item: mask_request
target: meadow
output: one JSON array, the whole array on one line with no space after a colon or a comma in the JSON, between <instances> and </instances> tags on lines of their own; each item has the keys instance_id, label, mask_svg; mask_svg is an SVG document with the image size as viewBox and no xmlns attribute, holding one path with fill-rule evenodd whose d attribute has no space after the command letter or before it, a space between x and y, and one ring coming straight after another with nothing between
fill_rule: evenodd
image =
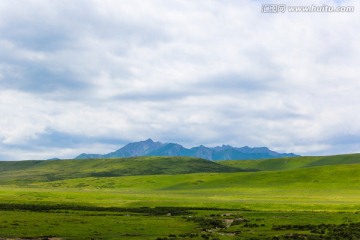
<instances>
[{"instance_id":1,"label":"meadow","mask_svg":"<svg viewBox=\"0 0 360 240\"><path fill-rule=\"evenodd\" d=\"M360 239L360 154L352 154L323 157L302 157L264 160L211 162L203 159L179 157L143 157L120 159L64 160L38 161L0 162L0 238L47 239L55 238L60 239Z\"/></svg>"}]
</instances>

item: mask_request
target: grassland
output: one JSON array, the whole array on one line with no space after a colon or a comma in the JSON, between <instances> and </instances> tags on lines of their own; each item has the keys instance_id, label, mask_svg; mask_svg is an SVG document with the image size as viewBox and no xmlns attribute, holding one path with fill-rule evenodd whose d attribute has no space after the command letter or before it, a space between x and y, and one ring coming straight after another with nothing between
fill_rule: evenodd
<instances>
[{"instance_id":1,"label":"grassland","mask_svg":"<svg viewBox=\"0 0 360 240\"><path fill-rule=\"evenodd\" d=\"M0 162L0 237L42 238L57 237L68 239L155 239L159 238L178 239L272 239L280 238L289 239L359 239L360 205L360 154L324 157L309 157L248 161L226 161L214 162L193 158L146 157L142 158L122 159L74 160ZM345 232L351 235L345 236Z\"/></svg>"}]
</instances>

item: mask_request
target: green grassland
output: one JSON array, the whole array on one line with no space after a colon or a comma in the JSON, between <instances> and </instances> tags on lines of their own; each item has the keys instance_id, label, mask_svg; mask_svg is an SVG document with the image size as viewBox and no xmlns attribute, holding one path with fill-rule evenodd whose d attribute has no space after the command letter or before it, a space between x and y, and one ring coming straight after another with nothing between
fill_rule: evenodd
<instances>
[{"instance_id":1,"label":"green grassland","mask_svg":"<svg viewBox=\"0 0 360 240\"><path fill-rule=\"evenodd\" d=\"M280 159L241 161L227 161L213 162L196 158L174 157L142 157L122 159L61 160L42 161L0 162L0 238L45 238L55 237L68 239L165 239L213 239L305 239L360 239L360 154L352 154L324 157L301 157Z\"/></svg>"},{"instance_id":2,"label":"green grassland","mask_svg":"<svg viewBox=\"0 0 360 240\"><path fill-rule=\"evenodd\" d=\"M269 159L261 160L242 160L244 161L233 160L217 161L221 164L227 166L244 169L251 170L272 171L277 170L288 170L292 169L305 168L319 166L333 165L346 164L360 164L360 154L348 154L344 155L324 156L311 156L288 158Z\"/></svg>"}]
</instances>

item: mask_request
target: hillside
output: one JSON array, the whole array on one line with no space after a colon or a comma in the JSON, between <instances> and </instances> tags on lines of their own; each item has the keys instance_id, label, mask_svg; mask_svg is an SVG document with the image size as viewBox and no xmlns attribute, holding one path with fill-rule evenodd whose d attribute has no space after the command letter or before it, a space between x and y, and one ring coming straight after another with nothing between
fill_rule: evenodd
<instances>
[{"instance_id":1,"label":"hillside","mask_svg":"<svg viewBox=\"0 0 360 240\"><path fill-rule=\"evenodd\" d=\"M262 159L286 157L294 157L299 155L291 153L279 153L271 150L265 147L255 147L253 148L246 146L239 148L228 145L224 145L215 147L206 147L202 145L188 149L177 143L167 143L155 142L150 139L138 142L130 143L123 147L113 152L106 154L90 154L82 153L74 159L107 158L118 158L140 156L188 156L201 158L211 160L220 160L243 159Z\"/></svg>"},{"instance_id":2,"label":"hillside","mask_svg":"<svg viewBox=\"0 0 360 240\"><path fill-rule=\"evenodd\" d=\"M108 177L132 175L178 174L205 172L229 172L240 171L239 169L218 164L214 162L198 158L184 157L137 157L133 158L92 159L78 160L57 160L4 162L0 162L0 183L7 183L18 182L27 183L39 181L49 181L65 179L89 177Z\"/></svg>"},{"instance_id":3,"label":"hillside","mask_svg":"<svg viewBox=\"0 0 360 240\"><path fill-rule=\"evenodd\" d=\"M349 194L354 193L360 194L359 181L360 183L360 164L343 164L341 165L332 165L295 169L284 171L246 172L218 173L196 173L190 174L156 175L126 176L107 178L99 178L95 177L64 180L53 182L48 182L43 185L74 188L80 185L92 188L113 188L138 190L145 189L149 190L172 191L178 190L193 191L200 191L204 190L209 191L214 195L214 191L219 191L219 194L225 194L235 193L240 190L243 192L259 192L263 191L267 193L275 192L287 195L299 194L299 189L304 193L309 192L315 193L317 190L319 194L325 191L333 193L340 193L349 190ZM280 192L286 190L286 192Z\"/></svg>"},{"instance_id":4,"label":"hillside","mask_svg":"<svg viewBox=\"0 0 360 240\"><path fill-rule=\"evenodd\" d=\"M306 168L318 166L334 165L343 164L360 164L360 154L343 154L345 155L321 156L308 156L292 158L280 158L276 159L256 160L250 160L236 161L232 160L222 161L218 161L221 165L232 167L251 170L265 171L284 170L288 170L300 168Z\"/></svg>"},{"instance_id":5,"label":"hillside","mask_svg":"<svg viewBox=\"0 0 360 240\"><path fill-rule=\"evenodd\" d=\"M200 173L165 175L150 175L107 177L90 177L53 181L35 182L29 185L37 189L52 189L51 198L58 202L58 197L66 201L73 201L67 197L70 196L77 198L82 195L81 201L91 203L95 199L99 199L110 206L159 206L175 206L237 208L251 207L251 209L262 210L294 210L298 209L317 210L358 210L360 206L360 190L359 186L360 178L360 164L342 164L338 165L329 165L280 171L213 173ZM28 201L38 201L39 193L26 193L14 190L16 195L26 194ZM47 202L51 199L47 198L42 200Z\"/></svg>"},{"instance_id":6,"label":"hillside","mask_svg":"<svg viewBox=\"0 0 360 240\"><path fill-rule=\"evenodd\" d=\"M69 179L91 177L110 177L140 175L167 175L197 173L211 173L246 172L289 170L315 167L320 166L352 164L360 163L360 154L349 154L345 155L314 157L280 158L278 159L231 161L217 161L215 162L199 158L185 157L145 157L123 158L97 159L59 160L40 160L22 161L0 162L0 184L21 183L25 184L33 182L51 181Z\"/></svg>"}]
</instances>

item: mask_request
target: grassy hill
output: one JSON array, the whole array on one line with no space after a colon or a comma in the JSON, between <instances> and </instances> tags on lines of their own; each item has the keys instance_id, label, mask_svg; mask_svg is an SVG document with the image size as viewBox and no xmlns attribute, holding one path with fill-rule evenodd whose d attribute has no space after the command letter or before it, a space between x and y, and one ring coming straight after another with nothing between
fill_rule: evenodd
<instances>
[{"instance_id":1,"label":"grassy hill","mask_svg":"<svg viewBox=\"0 0 360 240\"><path fill-rule=\"evenodd\" d=\"M152 207L160 206L167 207L204 207L259 210L263 211L298 210L357 211L360 207L360 164L339 164L287 170L254 172L208 172L166 175L148 175L105 177L84 177L53 181L45 179L28 183L26 188L20 187L0 185L0 202L9 202L21 204L26 198L26 203L37 204L56 204L60 203L67 204L114 207L141 207L145 206Z\"/></svg>"},{"instance_id":2,"label":"grassy hill","mask_svg":"<svg viewBox=\"0 0 360 240\"><path fill-rule=\"evenodd\" d=\"M72 161L55 161L45 166L34 166L22 172L28 174L30 170L41 170L53 171L63 169L63 175L56 175L60 180L43 178L37 181L33 176L29 186L48 189L57 189L61 191L95 191L98 195L100 191L111 191L117 194L111 196L111 204L129 205L174 206L186 206L240 207L245 203L257 209L283 209L287 206L306 206L310 209L337 208L349 207L354 208L360 205L360 166L358 154L323 157L306 157L283 159L276 159L253 161L236 161L234 166L234 161L224 161L225 164L229 163L234 168L222 168L216 163L201 159L157 157L149 158L145 157L130 159L112 159ZM236 167L267 170L254 172L237 171ZM93 199L88 195L85 199ZM151 174L156 171L161 174ZM56 195L55 199L63 197ZM35 194L35 200L39 194ZM79 168L74 170L75 165ZM109 196L105 194L104 199ZM20 180L19 175L16 180ZM121 197L116 202L117 197Z\"/></svg>"},{"instance_id":3,"label":"grassy hill","mask_svg":"<svg viewBox=\"0 0 360 240\"><path fill-rule=\"evenodd\" d=\"M89 177L109 177L135 175L182 174L204 172L230 172L241 171L237 168L221 165L217 163L199 158L185 157L135 157L133 158L107 159L64 160L29 161L7 162L0 162L0 183L26 183L67 179Z\"/></svg>"},{"instance_id":4,"label":"grassy hill","mask_svg":"<svg viewBox=\"0 0 360 240\"><path fill-rule=\"evenodd\" d=\"M97 196L102 195L101 191L116 191L110 198L120 197L119 201L105 200L111 195L104 197L106 204L112 204L163 205L180 206L184 204L191 206L205 206L210 205L218 207L237 206L249 201L252 206L277 202L277 204L312 204L316 206L329 201L334 204L347 203L351 202L358 207L360 196L360 154L355 154L323 157L300 157L296 158L244 161L221 161L222 166L216 162L195 158L185 157L143 157L120 159L63 160L41 161L0 162L0 185L14 185L34 187L40 189L57 189L61 191L95 191ZM53 193L46 194L54 194L54 202L64 196ZM242 171L240 169L258 169L263 171ZM40 197L38 191L34 196L34 201ZM81 201L92 198L81 192L86 195ZM46 201L53 198L49 197Z\"/></svg>"},{"instance_id":5,"label":"grassy hill","mask_svg":"<svg viewBox=\"0 0 360 240\"><path fill-rule=\"evenodd\" d=\"M76 188L80 186L95 189L101 188L143 190L166 191L187 190L185 191L208 190L212 190L224 192L230 192L247 189L268 189L267 191L287 190L288 194L302 189L303 193L309 191L316 191L333 190L339 192L343 192L343 190L355 190L360 193L359 185L360 179L360 164L349 165L333 165L300 169L296 169L285 171L242 172L224 173L200 173L186 174L164 175L128 176L106 178L92 177L72 179L49 182L39 184L43 186L69 188Z\"/></svg>"},{"instance_id":6,"label":"grassy hill","mask_svg":"<svg viewBox=\"0 0 360 240\"><path fill-rule=\"evenodd\" d=\"M306 168L318 166L334 165L343 164L360 164L360 154L344 154L346 155L322 156L311 156L288 158L269 159L263 160L244 160L240 161L238 160L234 160L218 161L218 163L226 166L244 169L253 170L265 171L284 170L288 170L300 168Z\"/></svg>"},{"instance_id":7,"label":"grassy hill","mask_svg":"<svg viewBox=\"0 0 360 240\"><path fill-rule=\"evenodd\" d=\"M125 176L148 175L168 175L198 173L219 173L269 171L280 171L333 165L360 164L360 154L349 154L345 155L306 157L285 158L261 160L243 160L221 161L214 162L198 158L188 157L145 157L123 158L101 159L63 160L48 160L44 161L38 160L0 162L0 184L43 182L70 179L93 177L110 177ZM256 176L260 176L263 174L254 174L248 176L252 179ZM262 182L266 182L265 178Z\"/></svg>"}]
</instances>

